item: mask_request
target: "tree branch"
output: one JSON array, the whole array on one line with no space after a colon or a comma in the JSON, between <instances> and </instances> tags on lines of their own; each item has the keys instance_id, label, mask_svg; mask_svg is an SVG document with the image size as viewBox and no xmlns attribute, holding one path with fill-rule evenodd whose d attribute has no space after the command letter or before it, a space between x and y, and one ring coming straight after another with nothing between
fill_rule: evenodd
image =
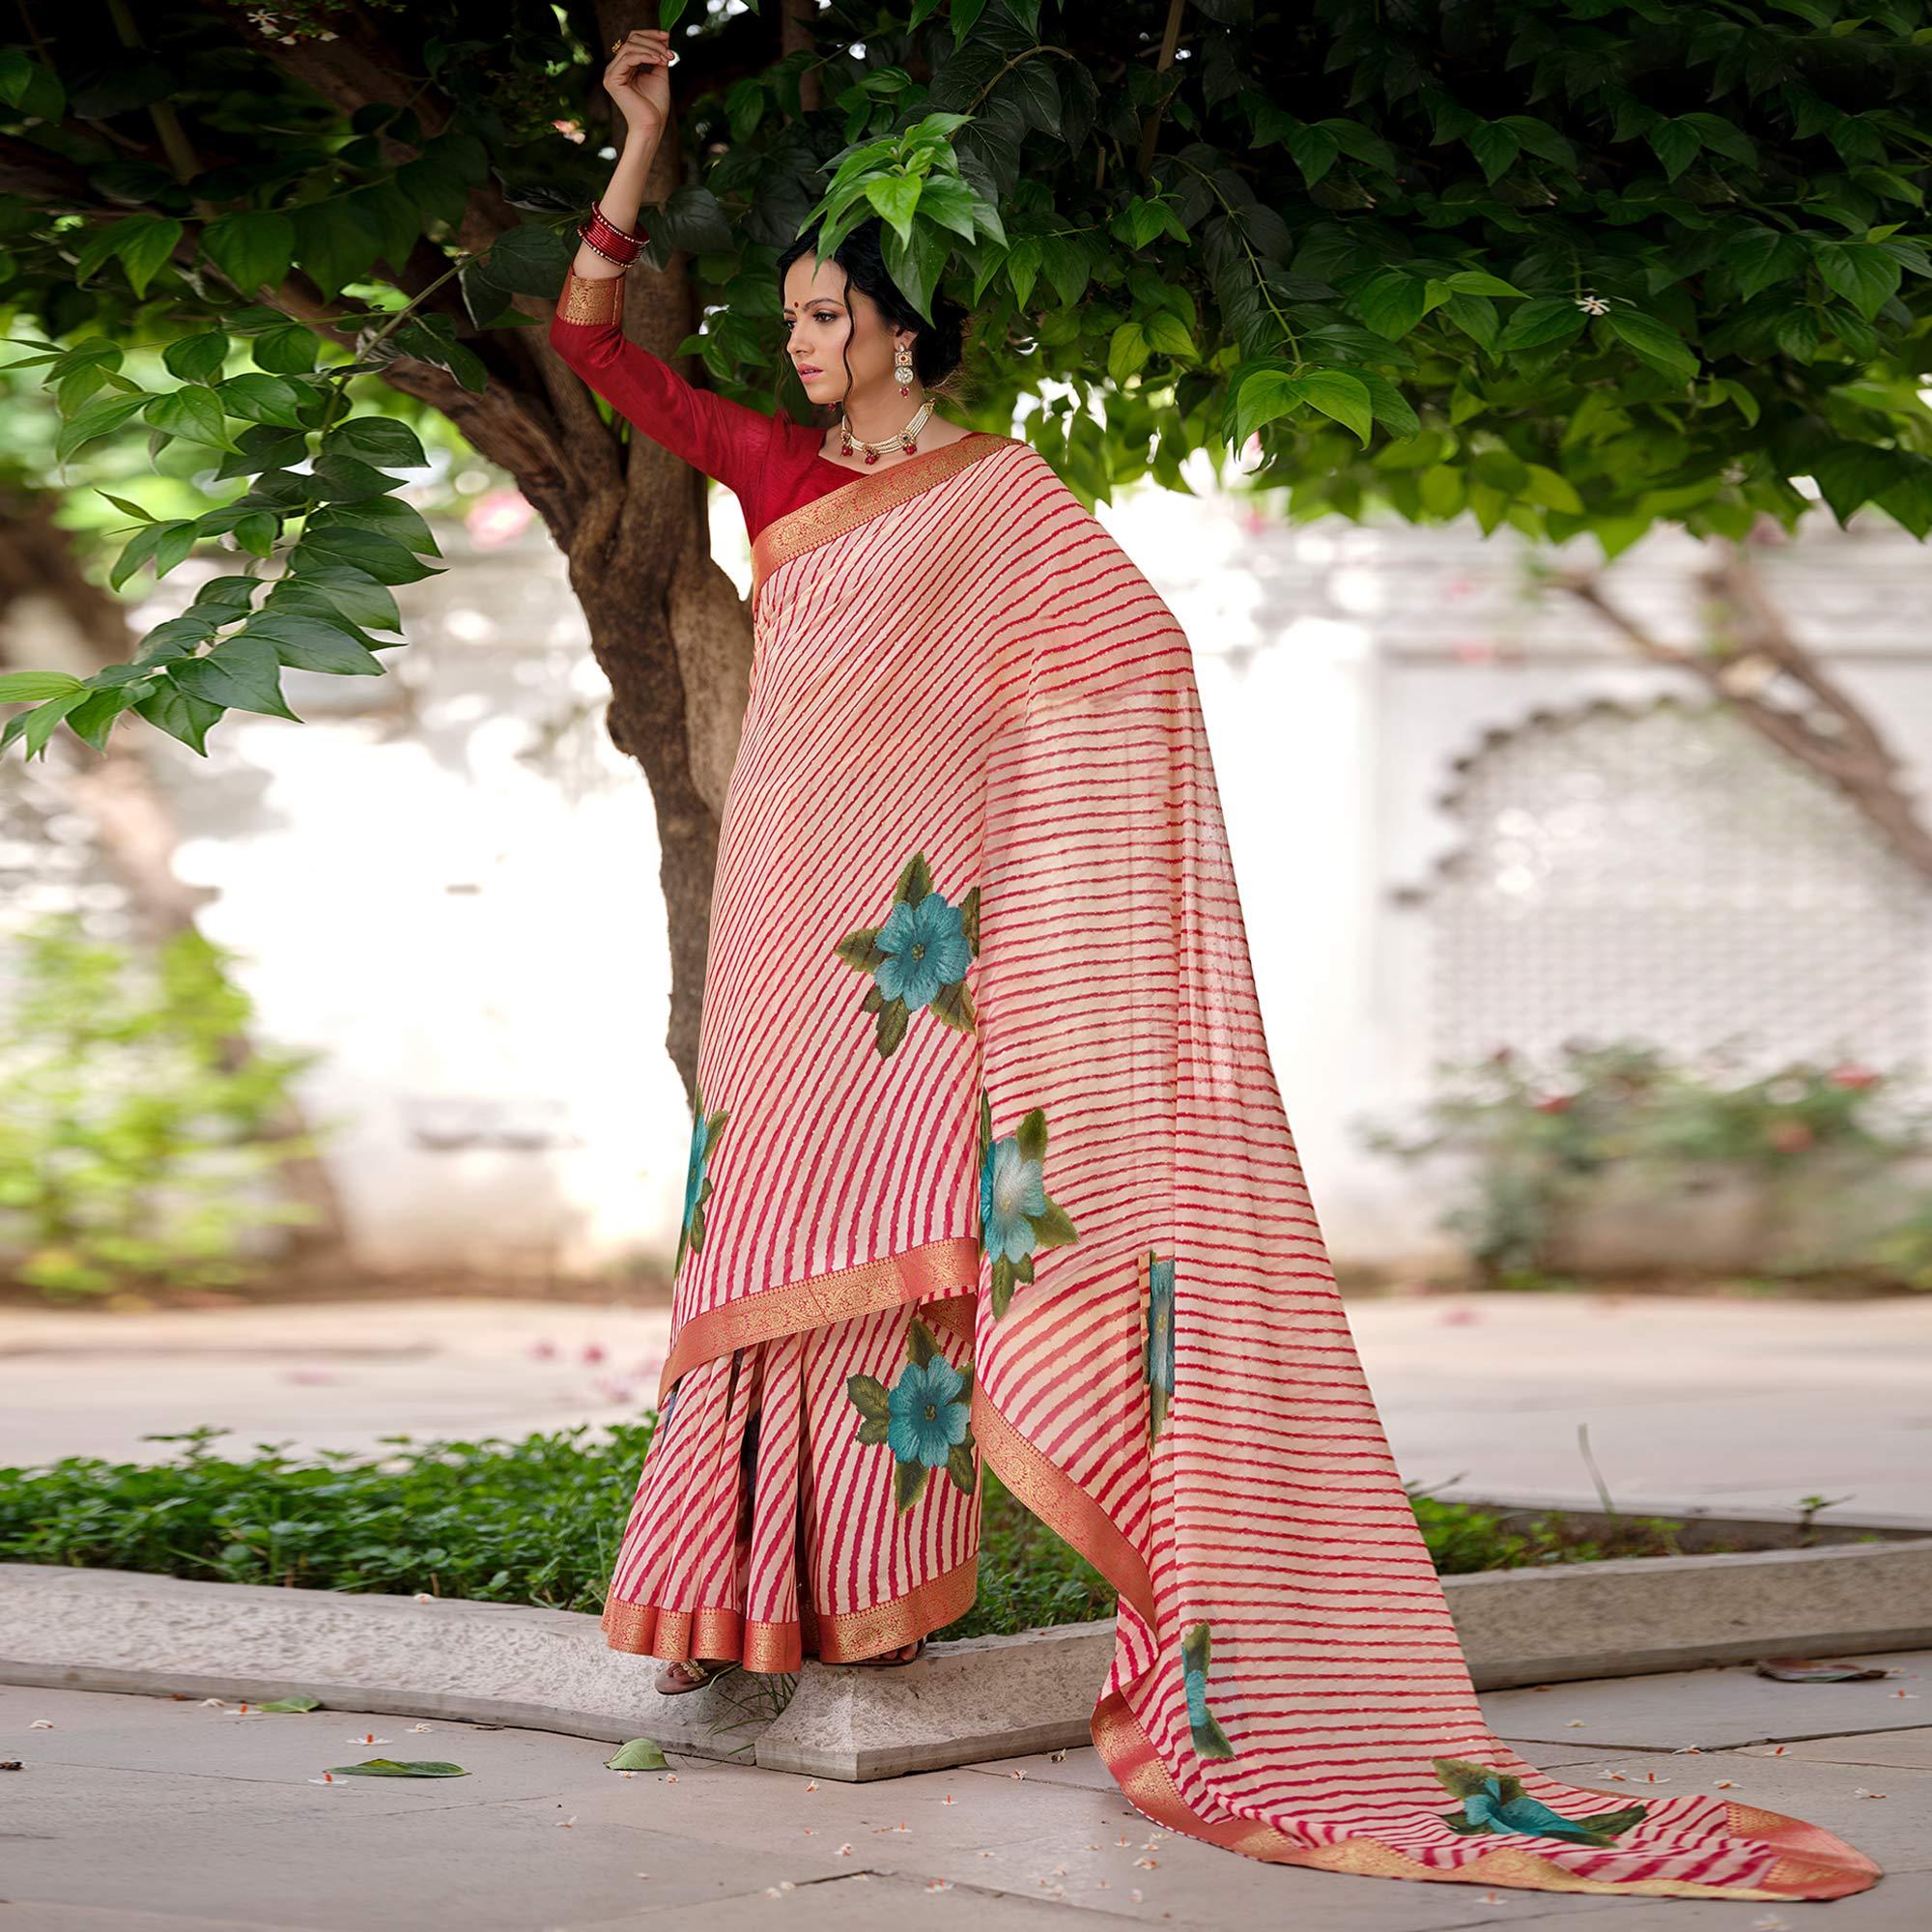
<instances>
[{"instance_id":1,"label":"tree branch","mask_svg":"<svg viewBox=\"0 0 1932 1932\"><path fill-rule=\"evenodd\" d=\"M1896 853L1924 877L1932 878L1932 834L1918 817L1916 803L1896 781L1900 763L1865 712L1794 636L1751 571L1743 550L1733 546L1702 573L1706 588L1746 620L1750 639L1744 648L1706 652L1685 652L1655 638L1608 597L1597 572L1559 575L1556 584L1599 614L1645 660L1691 674L1764 740L1830 784L1875 828ZM1738 668L1755 660L1795 684L1840 727L1827 733L1802 712L1768 701L1764 686L1747 688L1737 677Z\"/></svg>"}]
</instances>

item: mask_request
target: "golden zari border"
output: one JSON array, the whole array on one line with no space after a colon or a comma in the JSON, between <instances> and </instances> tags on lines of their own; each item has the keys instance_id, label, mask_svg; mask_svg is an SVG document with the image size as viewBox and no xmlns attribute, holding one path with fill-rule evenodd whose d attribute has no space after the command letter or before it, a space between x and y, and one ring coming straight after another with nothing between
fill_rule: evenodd
<instances>
[{"instance_id":1,"label":"golden zari border","mask_svg":"<svg viewBox=\"0 0 1932 1932\"><path fill-rule=\"evenodd\" d=\"M672 1662L692 1658L739 1660L747 1670L762 1673L797 1672L808 1653L825 1663L848 1663L896 1650L955 1621L973 1605L977 1592L978 1556L895 1599L847 1613L814 1612L805 1605L799 1622L775 1623L744 1619L738 1612L715 1606L685 1612L611 1599L600 1619L609 1648Z\"/></svg>"},{"instance_id":2,"label":"golden zari border","mask_svg":"<svg viewBox=\"0 0 1932 1932\"><path fill-rule=\"evenodd\" d=\"M956 440L902 459L877 474L867 474L770 522L759 530L752 545L753 602L764 582L780 565L933 487L1013 442L1014 439L975 430Z\"/></svg>"},{"instance_id":3,"label":"golden zari border","mask_svg":"<svg viewBox=\"0 0 1932 1932\"><path fill-rule=\"evenodd\" d=\"M694 1611L681 1611L611 1599L599 1620L609 1648L675 1662L691 1658L741 1660L747 1669L768 1672L797 1671L801 1659L799 1625L747 1621L738 1612L720 1607L701 1607Z\"/></svg>"},{"instance_id":4,"label":"golden zari border","mask_svg":"<svg viewBox=\"0 0 1932 1932\"><path fill-rule=\"evenodd\" d=\"M578 325L605 325L622 320L625 277L621 274L605 277L589 277L569 270L554 312L564 323Z\"/></svg>"},{"instance_id":5,"label":"golden zari border","mask_svg":"<svg viewBox=\"0 0 1932 1932\"><path fill-rule=\"evenodd\" d=\"M1090 1726L1097 1750L1126 1797L1141 1812L1167 1828L1261 1860L1350 1874L1568 1892L1764 1900L1836 1897L1866 1889L1879 1867L1831 1833L1780 1814L1732 1803L1727 1808L1730 1830L1740 1839L1793 1847L1754 1887L1727 1887L1658 1879L1619 1882L1583 1878L1522 1847L1499 1847L1456 1869L1429 1866L1378 1840L1359 1837L1321 1847L1297 1846L1272 1827L1252 1819L1204 1820L1188 1806L1120 1692L1109 1692L1098 1702Z\"/></svg>"},{"instance_id":6,"label":"golden zari border","mask_svg":"<svg viewBox=\"0 0 1932 1932\"><path fill-rule=\"evenodd\" d=\"M972 1398L971 1425L982 1456L1009 1490L1105 1577L1151 1627L1156 1621L1153 1591L1146 1561L1102 1509L1010 1424L991 1403L976 1378Z\"/></svg>"},{"instance_id":7,"label":"golden zari border","mask_svg":"<svg viewBox=\"0 0 1932 1932\"><path fill-rule=\"evenodd\" d=\"M850 1662L896 1650L953 1622L971 1606L977 1594L978 1554L955 1568L922 1583L898 1598L855 1611L842 1613L815 1612L813 1652L823 1663Z\"/></svg>"},{"instance_id":8,"label":"golden zari border","mask_svg":"<svg viewBox=\"0 0 1932 1932\"><path fill-rule=\"evenodd\" d=\"M980 1252L977 1237L959 1236L850 1267L781 1285L692 1316L678 1327L660 1379L660 1405L678 1377L694 1366L750 1345L890 1307L943 1296L977 1293Z\"/></svg>"}]
</instances>

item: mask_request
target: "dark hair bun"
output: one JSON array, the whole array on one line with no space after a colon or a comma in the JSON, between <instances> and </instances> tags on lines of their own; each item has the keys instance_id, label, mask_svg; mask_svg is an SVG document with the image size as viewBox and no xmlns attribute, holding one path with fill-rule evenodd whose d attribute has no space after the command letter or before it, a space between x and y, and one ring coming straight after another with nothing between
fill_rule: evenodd
<instances>
[{"instance_id":1,"label":"dark hair bun","mask_svg":"<svg viewBox=\"0 0 1932 1932\"><path fill-rule=\"evenodd\" d=\"M928 327L922 321L914 348L914 364L921 383L927 387L935 386L959 366L963 353L963 338L966 311L956 300L935 294L932 302L933 324Z\"/></svg>"}]
</instances>

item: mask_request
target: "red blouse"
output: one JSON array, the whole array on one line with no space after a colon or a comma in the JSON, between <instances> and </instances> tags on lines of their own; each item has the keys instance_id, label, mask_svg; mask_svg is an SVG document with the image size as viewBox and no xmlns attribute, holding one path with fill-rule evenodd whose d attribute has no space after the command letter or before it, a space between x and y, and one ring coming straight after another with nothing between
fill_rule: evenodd
<instances>
[{"instance_id":1,"label":"red blouse","mask_svg":"<svg viewBox=\"0 0 1932 1932\"><path fill-rule=\"evenodd\" d=\"M823 431L794 423L781 410L769 416L747 405L692 385L666 361L624 335L621 325L623 277L592 278L569 273L549 327L548 341L567 364L640 431L737 495L752 537L773 521L863 474L822 456Z\"/></svg>"}]
</instances>

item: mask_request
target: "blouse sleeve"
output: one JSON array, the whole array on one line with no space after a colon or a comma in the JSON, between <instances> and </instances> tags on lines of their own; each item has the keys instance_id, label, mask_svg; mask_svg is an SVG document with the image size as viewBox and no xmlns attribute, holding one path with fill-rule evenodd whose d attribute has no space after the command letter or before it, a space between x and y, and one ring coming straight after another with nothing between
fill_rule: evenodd
<instances>
[{"instance_id":1,"label":"blouse sleeve","mask_svg":"<svg viewBox=\"0 0 1932 1932\"><path fill-rule=\"evenodd\" d=\"M624 277L591 278L569 272L549 327L548 340L565 363L641 432L743 497L757 485L768 454L772 420L749 406L694 386L667 362L625 335L621 326Z\"/></svg>"}]
</instances>

